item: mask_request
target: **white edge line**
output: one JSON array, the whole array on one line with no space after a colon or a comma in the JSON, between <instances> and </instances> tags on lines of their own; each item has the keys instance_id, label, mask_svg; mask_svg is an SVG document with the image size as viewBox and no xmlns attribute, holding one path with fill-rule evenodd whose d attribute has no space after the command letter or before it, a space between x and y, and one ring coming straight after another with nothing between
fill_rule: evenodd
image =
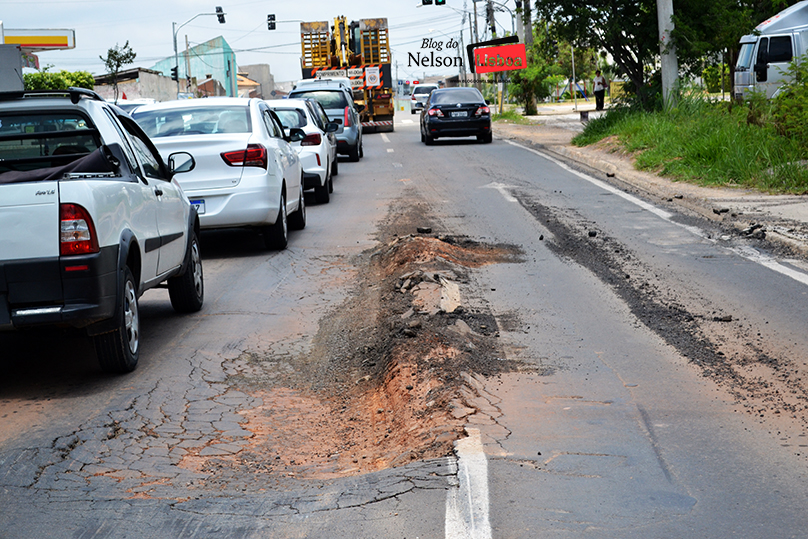
<instances>
[{"instance_id":1,"label":"white edge line","mask_svg":"<svg viewBox=\"0 0 808 539\"><path fill-rule=\"evenodd\" d=\"M459 484L458 488L451 488L447 491L445 525L445 539L491 539L491 530L489 518L489 502L487 462L482 443L479 429L467 428L468 437L455 442L457 457L457 473Z\"/></svg>"},{"instance_id":2,"label":"white edge line","mask_svg":"<svg viewBox=\"0 0 808 539\"><path fill-rule=\"evenodd\" d=\"M624 192L607 183L601 181L573 169L566 164L550 156L545 153L509 140L502 139L507 143L537 155L552 162L567 171L648 211L658 216L668 222L685 229L697 236L715 243L704 231L696 227L682 224L672 220L673 214L661 209L638 198ZM804 273L783 265L772 258L750 247L742 248L728 248L728 250L744 258L790 278L808 287L808 276Z\"/></svg>"}]
</instances>

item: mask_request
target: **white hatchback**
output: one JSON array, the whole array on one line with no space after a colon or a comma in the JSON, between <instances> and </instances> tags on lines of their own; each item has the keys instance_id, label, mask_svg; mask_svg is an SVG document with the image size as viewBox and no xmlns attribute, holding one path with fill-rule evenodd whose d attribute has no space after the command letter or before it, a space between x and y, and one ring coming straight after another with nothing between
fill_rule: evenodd
<instances>
[{"instance_id":1,"label":"white hatchback","mask_svg":"<svg viewBox=\"0 0 808 539\"><path fill-rule=\"evenodd\" d=\"M301 141L291 143L300 157L303 170L304 189L314 189L316 202L327 203L333 190L333 177L338 170L335 133L340 125L329 121L321 105L312 99L285 99L267 101L269 106L278 116L285 130L296 128L302 129L306 136Z\"/></svg>"},{"instance_id":2,"label":"white hatchback","mask_svg":"<svg viewBox=\"0 0 808 539\"><path fill-rule=\"evenodd\" d=\"M304 229L306 220L302 169L299 157L290 142L304 138L305 132L296 129L286 136L278 119L261 99L220 97L166 102L139 107L132 115L164 156L179 151L193 152L197 167L182 178L181 186L197 210L202 228L255 227L262 229L267 248L283 249L288 244L288 228Z\"/></svg>"}]
</instances>

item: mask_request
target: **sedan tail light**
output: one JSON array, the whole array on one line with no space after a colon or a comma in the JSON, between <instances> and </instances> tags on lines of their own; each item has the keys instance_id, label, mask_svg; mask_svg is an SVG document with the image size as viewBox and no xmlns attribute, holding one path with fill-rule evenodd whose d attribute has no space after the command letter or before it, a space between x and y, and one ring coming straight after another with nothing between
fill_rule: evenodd
<instances>
[{"instance_id":1,"label":"sedan tail light","mask_svg":"<svg viewBox=\"0 0 808 539\"><path fill-rule=\"evenodd\" d=\"M429 116L444 117L443 111L437 108L430 108L427 113Z\"/></svg>"},{"instance_id":2,"label":"sedan tail light","mask_svg":"<svg viewBox=\"0 0 808 539\"><path fill-rule=\"evenodd\" d=\"M99 252L99 246L94 224L87 210L78 204L60 204L60 254L64 256L90 254Z\"/></svg>"},{"instance_id":3,"label":"sedan tail light","mask_svg":"<svg viewBox=\"0 0 808 539\"><path fill-rule=\"evenodd\" d=\"M480 106L475 113L475 116L480 116L484 114L490 114L490 110L488 106Z\"/></svg>"},{"instance_id":4,"label":"sedan tail light","mask_svg":"<svg viewBox=\"0 0 808 539\"><path fill-rule=\"evenodd\" d=\"M301 142L301 146L316 146L321 144L322 139L320 133L313 133L306 136Z\"/></svg>"},{"instance_id":5,"label":"sedan tail light","mask_svg":"<svg viewBox=\"0 0 808 539\"><path fill-rule=\"evenodd\" d=\"M351 119L350 110L350 106L346 106L344 110L344 127L351 127L352 124Z\"/></svg>"},{"instance_id":6,"label":"sedan tail light","mask_svg":"<svg viewBox=\"0 0 808 539\"><path fill-rule=\"evenodd\" d=\"M226 163L231 166L254 166L267 169L268 163L268 157L267 150L262 144L248 144L247 149L224 152L220 155Z\"/></svg>"}]
</instances>

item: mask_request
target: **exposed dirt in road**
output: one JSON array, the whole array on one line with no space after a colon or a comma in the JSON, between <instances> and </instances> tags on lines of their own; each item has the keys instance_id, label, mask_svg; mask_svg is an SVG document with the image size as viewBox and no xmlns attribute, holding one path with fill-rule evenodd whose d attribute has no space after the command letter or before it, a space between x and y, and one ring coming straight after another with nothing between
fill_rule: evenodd
<instances>
[{"instance_id":1,"label":"exposed dirt in road","mask_svg":"<svg viewBox=\"0 0 808 539\"><path fill-rule=\"evenodd\" d=\"M724 310L699 293L692 283L678 282L675 277L640 261L630 249L599 231L596 225L572 214L569 209L557 210L535 201L522 201L522 205L553 233L548 240L549 247L560 256L586 267L611 287L626 303L638 319L702 370L703 374L713 380L736 400L740 409L771 426L773 431L779 432L784 443L795 446L796 452L808 458L808 449L803 445L808 428L808 363L785 346L761 335L760 329Z\"/></svg>"},{"instance_id":2,"label":"exposed dirt in road","mask_svg":"<svg viewBox=\"0 0 808 539\"><path fill-rule=\"evenodd\" d=\"M363 473L452 453L453 442L461 436L465 417L476 412L472 397L468 382L475 376L492 376L516 367L501 357L496 319L475 298L472 269L487 264L518 261L519 252L514 246L481 244L469 238L434 234L429 231L415 232L431 220L418 205L394 209L379 234L379 247L359 257L360 277L348 300L323 318L311 352L294 359L294 369L280 369L272 357L246 353L235 362L240 374L230 380L241 390L261 398L263 405L243 413L248 421L241 426L254 434L249 445L235 456L204 457L194 450L183 459L184 467L213 474L213 482L236 471L268 474L273 477L324 478Z\"/></svg>"}]
</instances>

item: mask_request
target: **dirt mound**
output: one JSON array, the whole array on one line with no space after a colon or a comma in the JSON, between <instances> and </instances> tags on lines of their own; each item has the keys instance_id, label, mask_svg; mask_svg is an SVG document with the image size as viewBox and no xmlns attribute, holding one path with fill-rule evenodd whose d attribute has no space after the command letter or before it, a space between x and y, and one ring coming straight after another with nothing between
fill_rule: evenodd
<instances>
[{"instance_id":1,"label":"dirt mound","mask_svg":"<svg viewBox=\"0 0 808 539\"><path fill-rule=\"evenodd\" d=\"M262 399L262 406L243 412L246 420L241 427L253 433L248 445L235 455L205 457L203 451L190 452L181 466L218 476L230 470L249 471L274 477L325 478L364 473L423 459L449 455L463 430L465 416L475 412L474 404L461 396L475 394L466 382L474 376L489 376L514 368L510 362L501 360L495 317L469 299L475 295L470 270L486 264L518 261L517 248L484 244L464 237L400 234L401 230L413 229L411 220L424 218L410 211L385 229L389 240L362 256L361 278L347 302L324 317L311 354L296 359L294 372L267 376L263 371L273 362L258 356L243 357L244 373L232 380L242 390Z\"/></svg>"}]
</instances>

